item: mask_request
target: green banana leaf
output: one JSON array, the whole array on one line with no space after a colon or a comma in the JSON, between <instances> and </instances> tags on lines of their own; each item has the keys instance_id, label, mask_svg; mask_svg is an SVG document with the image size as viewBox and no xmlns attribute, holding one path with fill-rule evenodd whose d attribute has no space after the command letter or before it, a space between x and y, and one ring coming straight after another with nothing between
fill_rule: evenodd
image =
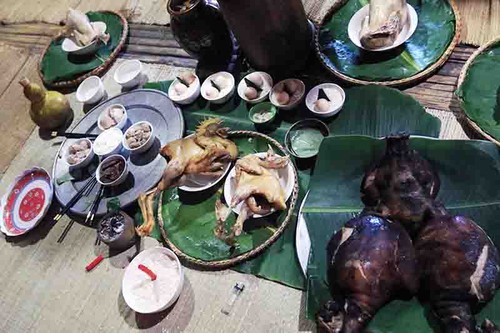
<instances>
[{"instance_id":1,"label":"green banana leaf","mask_svg":"<svg viewBox=\"0 0 500 333\"><path fill-rule=\"evenodd\" d=\"M472 120L485 132L500 141L500 41L497 41L476 57L468 69L464 81L456 93L460 99L462 108L468 117Z\"/></svg>"},{"instance_id":2,"label":"green banana leaf","mask_svg":"<svg viewBox=\"0 0 500 333\"><path fill-rule=\"evenodd\" d=\"M329 292L326 280L326 245L335 231L342 227L344 223L358 214L362 208L359 190L363 174L372 163L380 158L384 152L385 144L383 140L365 136L339 136L326 139L321 146L317 165L310 186L310 193L304 208L306 222L311 240L311 250L308 267L307 296L306 306L308 318L313 319L322 304L328 300ZM498 247L500 243L500 229L497 224L500 213L500 151L494 144L484 141L456 140L441 140L419 137L411 137L411 146L432 163L438 171L441 181L441 189L437 198L454 214L460 214L470 217L484 229ZM423 306L416 300L407 301L395 300L380 310L370 324L367 330L371 332L403 332L414 333L432 332L435 324L427 306ZM486 317L500 322L500 293L476 316L479 322Z\"/></svg>"},{"instance_id":3,"label":"green banana leaf","mask_svg":"<svg viewBox=\"0 0 500 333\"><path fill-rule=\"evenodd\" d=\"M63 51L61 46L63 41L63 37L52 41L41 62L41 71L45 82L53 83L59 81L72 80L102 65L118 45L123 32L123 25L119 16L109 12L88 12L87 15L91 22L102 21L107 25L106 33L110 34L110 39L107 45L102 45L94 55L84 56L79 56L71 55Z\"/></svg>"},{"instance_id":4,"label":"green banana leaf","mask_svg":"<svg viewBox=\"0 0 500 333\"><path fill-rule=\"evenodd\" d=\"M440 129L440 120L426 113L424 108L413 98L395 89L377 86L364 86L346 89L346 102L342 112L336 117L326 120L330 127L332 135L358 133L376 136L384 136L390 133L405 131L410 133L438 137ZM203 119L216 116L224 119L226 125L233 129L250 130L265 132L282 143L287 129L291 126L293 121L310 116L305 106L301 105L299 110L280 112L276 123L269 127L255 127L248 118L247 113L250 106L236 96L223 106L212 105L200 98L191 105L183 106L183 114L187 124L188 131L193 131L196 125ZM239 271L249 273L299 289L304 289L305 281L295 253L295 238L297 206L293 218L281 237L268 249L256 258L243 263L233 268ZM309 179L312 172L312 165L305 165L298 171L299 179L299 204L309 186ZM166 93L172 81L146 83L145 88L161 90ZM153 236L162 239L158 229L154 229ZM213 205L207 204L206 209L213 213ZM142 219L138 215L136 219L137 224L142 224Z\"/></svg>"},{"instance_id":5,"label":"green banana leaf","mask_svg":"<svg viewBox=\"0 0 500 333\"><path fill-rule=\"evenodd\" d=\"M189 193L183 193L175 188L163 193L162 215L165 229L170 241L183 252L192 257L206 261L222 260L232 258L251 250L265 242L285 220L286 212L278 212L256 220L246 221L243 233L236 238L236 248L231 247L214 236L214 229L216 225L215 211L214 209L216 200L221 197L221 190L207 194ZM243 138L235 138L234 141L238 147L240 157L253 153L267 151L268 147L268 141L258 137L252 138L247 137ZM226 224L228 230L234 224L236 214L232 213ZM223 187L222 181L219 186Z\"/></svg>"},{"instance_id":6,"label":"green banana leaf","mask_svg":"<svg viewBox=\"0 0 500 333\"><path fill-rule=\"evenodd\" d=\"M425 112L425 108L412 97L403 93L396 89L374 85L346 88L346 99L342 110L337 116L323 120L329 127L332 135L356 134L379 137L398 132L407 132L411 134L439 137L440 123L439 119ZM235 94L228 102L220 106L212 104L200 97L193 104L183 107L183 114L188 129L193 130L200 121L209 117L218 117L224 120L225 125L233 129L259 131L270 135L274 138L283 143L286 132L294 122L312 116L303 103L296 111L289 111L281 110L273 123L268 126L255 126L248 117L248 111L252 106L241 99ZM144 88L156 89L167 92L171 81L147 83Z\"/></svg>"},{"instance_id":7,"label":"green banana leaf","mask_svg":"<svg viewBox=\"0 0 500 333\"><path fill-rule=\"evenodd\" d=\"M444 53L450 44L455 34L455 16L450 4L447 0L408 0L407 3L414 7L418 16L418 25L415 32L406 43L396 49L382 52L376 52L364 51L353 44L349 39L347 29L350 19L359 9L368 4L369 0L348 0L346 4L325 21L319 32L319 54L324 65L333 70L350 77L367 81L388 81L408 78L424 70L436 62Z\"/></svg>"}]
</instances>

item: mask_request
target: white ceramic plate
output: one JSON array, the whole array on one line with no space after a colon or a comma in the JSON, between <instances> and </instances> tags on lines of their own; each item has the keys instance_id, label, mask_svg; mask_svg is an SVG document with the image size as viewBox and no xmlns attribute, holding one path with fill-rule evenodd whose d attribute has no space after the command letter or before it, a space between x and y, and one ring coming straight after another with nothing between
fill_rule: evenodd
<instances>
[{"instance_id":1,"label":"white ceramic plate","mask_svg":"<svg viewBox=\"0 0 500 333\"><path fill-rule=\"evenodd\" d=\"M307 276L307 267L308 263L311 244L306 222L303 215L302 211L307 198L309 192L307 192L303 199L299 210L297 223L296 230L296 251L299 263L305 276Z\"/></svg>"},{"instance_id":2,"label":"white ceramic plate","mask_svg":"<svg viewBox=\"0 0 500 333\"><path fill-rule=\"evenodd\" d=\"M226 176L229 171L231 166L231 162L227 162L224 168L223 174L219 177L215 178L207 175L188 175L186 178L186 183L184 186L180 186L179 189L189 192L198 192L206 190L216 185Z\"/></svg>"},{"instance_id":3,"label":"white ceramic plate","mask_svg":"<svg viewBox=\"0 0 500 333\"><path fill-rule=\"evenodd\" d=\"M290 161L285 168L275 170L278 174L279 181L285 193L285 201L287 201L292 194L295 182L295 175L293 163ZM235 190L235 167L233 167L229 173L224 185L224 197L227 204L231 202L232 197ZM231 210L237 214L240 213L243 202L242 202ZM265 157L267 153L265 152L253 154L259 157ZM273 211L268 214L264 215L254 214L253 217L257 218L265 216L272 214Z\"/></svg>"},{"instance_id":4,"label":"white ceramic plate","mask_svg":"<svg viewBox=\"0 0 500 333\"><path fill-rule=\"evenodd\" d=\"M369 5L364 6L353 15L349 23L348 28L348 34L350 39L356 46L365 50L376 52L384 51L389 50L395 48L399 46L405 42L412 36L416 29L418 24L418 16L415 10L411 5L407 4L408 10L408 21L398 36L393 45L376 49L368 49L362 46L360 40L360 34L362 23L364 18L369 15Z\"/></svg>"},{"instance_id":5,"label":"white ceramic plate","mask_svg":"<svg viewBox=\"0 0 500 333\"><path fill-rule=\"evenodd\" d=\"M101 45L101 41L96 39L91 43L85 46L80 46L71 38L65 38L61 46L64 52L80 55L87 55L95 52L99 49ZM99 21L97 22L92 22L90 23L94 30L98 32L98 34L105 33L107 27L104 22Z\"/></svg>"}]
</instances>

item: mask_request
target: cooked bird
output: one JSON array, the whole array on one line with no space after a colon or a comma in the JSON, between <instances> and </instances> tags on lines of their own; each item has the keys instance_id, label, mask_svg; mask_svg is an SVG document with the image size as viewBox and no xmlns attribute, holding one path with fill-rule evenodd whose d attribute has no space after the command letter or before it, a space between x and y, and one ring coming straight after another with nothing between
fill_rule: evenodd
<instances>
[{"instance_id":1,"label":"cooked bird","mask_svg":"<svg viewBox=\"0 0 500 333\"><path fill-rule=\"evenodd\" d=\"M446 213L438 214L426 222L415 241L415 246L419 270L421 271L421 295L430 301L433 311L440 320L443 332L459 332L463 333L476 332L476 324L473 314L478 308L491 300L500 285L500 258L498 250L484 231L472 220L462 216L451 216ZM496 332L494 324L488 321L483 324L483 332Z\"/></svg>"},{"instance_id":2,"label":"cooked bird","mask_svg":"<svg viewBox=\"0 0 500 333\"><path fill-rule=\"evenodd\" d=\"M362 27L360 33L360 41L364 48L375 49L393 45L398 36L407 22L407 7L406 0L370 0L369 14L362 22Z\"/></svg>"},{"instance_id":3,"label":"cooked bird","mask_svg":"<svg viewBox=\"0 0 500 333\"><path fill-rule=\"evenodd\" d=\"M330 332L354 333L361 332L379 309L385 304L396 298L409 298L418 291L418 275L416 269L415 253L409 236L400 224L374 215L363 215L347 222L342 229L335 233L328 244L327 251L328 278L329 286L333 299L327 303L319 313L318 318L321 327Z\"/></svg>"},{"instance_id":4,"label":"cooked bird","mask_svg":"<svg viewBox=\"0 0 500 333\"><path fill-rule=\"evenodd\" d=\"M153 209L153 205L154 197L160 192L175 186L181 186L185 180L186 175L195 174L210 175L215 177L222 175L225 164L229 163L237 158L238 152L237 147L231 140L227 139L228 129L222 127L222 121L216 118L212 118L202 122L197 128L195 134L191 136L170 142L161 149L160 154L169 160L161 181L156 188L146 195L141 195L138 200L144 220L144 224L136 228L137 235L146 236L151 233L156 223L154 218Z\"/></svg>"},{"instance_id":5,"label":"cooked bird","mask_svg":"<svg viewBox=\"0 0 500 333\"><path fill-rule=\"evenodd\" d=\"M287 156L283 157L278 155L270 148L265 157L261 158L255 155L247 155L236 162L235 169L235 192L229 205L233 208L243 202L240 212L235 224L233 225L231 234L228 236L224 234L224 223L230 213L219 200L216 204L217 225L215 232L217 237L224 240L229 243L233 242L235 237L240 235L243 228L243 224L248 218L254 214L264 215L274 210L282 210L286 209L286 200L284 191L280 184L276 169L281 169L287 166L289 161Z\"/></svg>"},{"instance_id":6,"label":"cooked bird","mask_svg":"<svg viewBox=\"0 0 500 333\"><path fill-rule=\"evenodd\" d=\"M405 135L386 137L386 150L384 155L365 175L361 184L361 198L368 210L397 221L403 224L412 235L423 221L424 217L434 206L433 199L437 196L440 186L439 176L430 163L409 147L409 136Z\"/></svg>"},{"instance_id":7,"label":"cooked bird","mask_svg":"<svg viewBox=\"0 0 500 333\"><path fill-rule=\"evenodd\" d=\"M77 10L70 8L68 11L66 21L66 34L72 36L77 44L80 46L85 46L91 43L96 39L100 39L105 43L107 43L109 39L109 35L104 33L98 34L93 28L87 16L83 13Z\"/></svg>"}]
</instances>

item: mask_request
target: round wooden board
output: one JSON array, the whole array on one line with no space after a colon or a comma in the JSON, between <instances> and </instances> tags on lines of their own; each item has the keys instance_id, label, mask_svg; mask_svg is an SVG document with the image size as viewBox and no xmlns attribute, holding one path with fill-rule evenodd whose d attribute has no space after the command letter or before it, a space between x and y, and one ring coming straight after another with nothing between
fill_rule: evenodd
<instances>
[{"instance_id":1,"label":"round wooden board","mask_svg":"<svg viewBox=\"0 0 500 333\"><path fill-rule=\"evenodd\" d=\"M128 23L125 17L121 14L117 12L111 11L98 11L100 12L113 14L119 17L123 26L123 30L120 39L119 43L110 55L101 65L90 71L72 80L65 81L49 82L45 80L41 70L41 62L50 46L53 40L63 37L62 36L61 32L53 38L47 45L44 50L40 58L38 65L38 73L43 82L45 86L52 88L66 88L73 87L78 85L87 78L91 76L100 76L105 73L110 66L116 59L118 55L121 51L124 45L128 35Z\"/></svg>"},{"instance_id":2,"label":"round wooden board","mask_svg":"<svg viewBox=\"0 0 500 333\"><path fill-rule=\"evenodd\" d=\"M487 43L475 51L467 61L462 69L458 79L457 87L457 91L459 91L466 77L468 71L470 67L476 58L481 54L492 46L500 41L500 37L499 37ZM483 130L477 123L470 118L468 116L464 111L462 105L462 111L464 114L466 120L470 127L478 133L483 137L500 146L500 141L496 139ZM463 102L461 98L458 95L459 101Z\"/></svg>"},{"instance_id":3,"label":"round wooden board","mask_svg":"<svg viewBox=\"0 0 500 333\"><path fill-rule=\"evenodd\" d=\"M298 175L294 166L295 180L294 189L288 202L288 206L285 218L281 224L272 235L266 241L249 251L238 255L229 259L210 261L204 261L186 254L170 240L164 226L162 211L162 201L163 195L160 195L157 214L157 218L159 222L160 229L162 236L166 243L180 259L202 267L213 269L221 269L230 267L255 257L259 255L276 241L282 234L285 229L289 224L294 212L297 201L299 188L298 183ZM229 137L259 137L268 140L271 145L277 150L280 155L285 156L289 156L281 144L274 139L266 135L257 132L249 131L233 131L229 133Z\"/></svg>"},{"instance_id":4,"label":"round wooden board","mask_svg":"<svg viewBox=\"0 0 500 333\"><path fill-rule=\"evenodd\" d=\"M101 215L106 213L106 198L117 197L120 201L121 206L124 207L136 201L140 193L152 188L160 179L167 163L163 157L159 155L160 148L167 143L182 137L184 130L184 122L181 110L170 100L166 94L160 91L147 89L140 89L124 93L108 100L92 109L72 130L76 133L101 133L97 125L97 120L100 113L112 104L118 103L124 105L127 110L128 117L127 126L142 120L149 121L153 126L154 134L156 138L152 147L146 153L128 156L129 175L126 181L119 186L105 188L104 197L99 206L97 214ZM52 176L54 180L55 195L62 205L67 204L70 200L85 183L93 169L99 164L97 155L89 167L71 173L78 181L67 181L59 185L57 180L69 172L69 166L62 158L62 154L71 144L79 139L67 139L62 144L56 156L53 167ZM72 213L82 215L87 212L89 204L84 196L71 209ZM88 198L93 199L94 194L90 194ZM92 192L97 193L97 185Z\"/></svg>"},{"instance_id":5,"label":"round wooden board","mask_svg":"<svg viewBox=\"0 0 500 333\"><path fill-rule=\"evenodd\" d=\"M322 52L322 48L320 40L321 27L325 25L335 14L335 13L343 8L340 6L327 15L316 30L315 39L315 52L321 63L330 73L339 78L350 83L364 85L371 84L389 86L400 86L415 83L430 75L444 64L451 55L460 38L460 33L462 26L461 18L455 0L442 0L444 1L448 1L455 17L455 32L451 41L440 57L433 63L424 69L411 76L399 79L390 79L381 81L361 79L350 76L342 72L330 64L330 61L326 55ZM381 56L381 54L377 54L374 56ZM356 0L347 0L350 1L358 1ZM344 43L342 40L340 44ZM347 26L345 28L347 32ZM352 43L350 40L348 43Z\"/></svg>"}]
</instances>

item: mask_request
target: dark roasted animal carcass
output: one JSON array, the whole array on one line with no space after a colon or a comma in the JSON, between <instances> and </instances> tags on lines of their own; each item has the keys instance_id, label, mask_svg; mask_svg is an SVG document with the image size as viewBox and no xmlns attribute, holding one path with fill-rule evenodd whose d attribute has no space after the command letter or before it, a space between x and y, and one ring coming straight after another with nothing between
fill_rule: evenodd
<instances>
[{"instance_id":1,"label":"dark roasted animal carcass","mask_svg":"<svg viewBox=\"0 0 500 333\"><path fill-rule=\"evenodd\" d=\"M395 298L405 298L416 293L418 286L418 275L416 271L415 253L409 236L400 224L374 215L363 215L347 222L343 228L334 234L328 245L327 252L328 268L328 280L333 299L326 304L318 315L319 322L323 328L330 332L354 333L361 332L378 310L385 304Z\"/></svg>"},{"instance_id":2,"label":"dark roasted animal carcass","mask_svg":"<svg viewBox=\"0 0 500 333\"><path fill-rule=\"evenodd\" d=\"M411 234L418 229L425 216L433 206L433 199L437 196L440 186L439 177L430 163L409 147L409 136L405 135L386 137L386 150L384 156L366 173L361 185L361 198L367 210L402 223Z\"/></svg>"},{"instance_id":3,"label":"dark roasted animal carcass","mask_svg":"<svg viewBox=\"0 0 500 333\"><path fill-rule=\"evenodd\" d=\"M439 319L444 333L460 333L477 332L473 312L493 298L495 291L500 285L500 260L499 253L495 246L484 231L473 221L463 216L453 216L446 213L434 216L424 224L415 241L415 246L418 265L421 275L421 294L430 301L433 311ZM484 322L482 332L500 332L491 322Z\"/></svg>"}]
</instances>

